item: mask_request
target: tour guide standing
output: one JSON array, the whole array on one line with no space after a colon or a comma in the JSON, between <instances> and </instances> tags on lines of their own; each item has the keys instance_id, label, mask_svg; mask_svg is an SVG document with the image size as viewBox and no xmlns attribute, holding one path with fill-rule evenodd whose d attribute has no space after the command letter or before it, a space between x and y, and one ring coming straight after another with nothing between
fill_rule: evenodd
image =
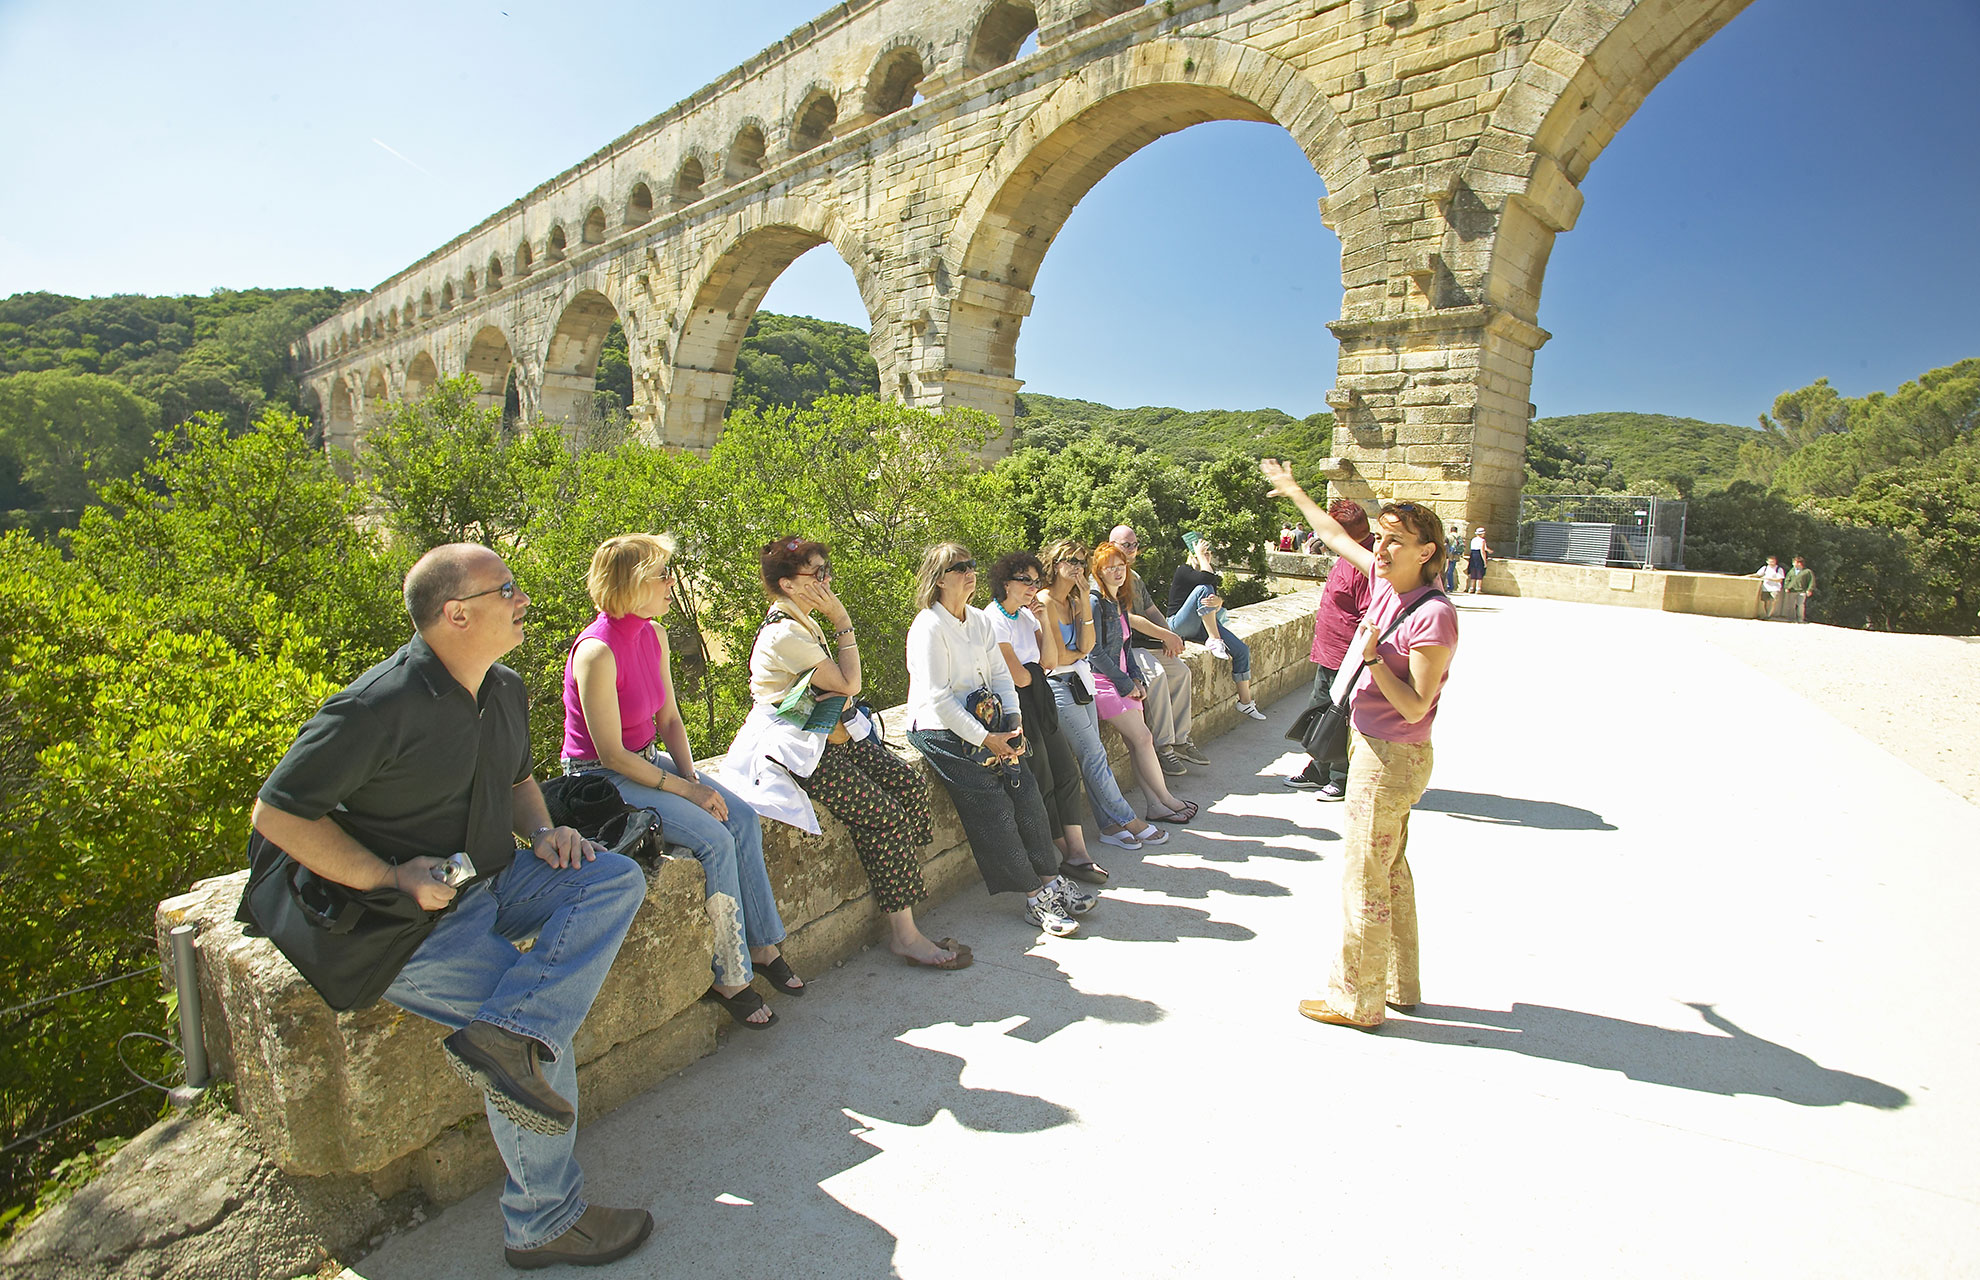
<instances>
[{"instance_id":1,"label":"tour guide standing","mask_svg":"<svg viewBox=\"0 0 1980 1280\"><path fill-rule=\"evenodd\" d=\"M1381 1025L1387 1004L1407 1013L1419 1001L1418 940L1413 881L1405 856L1410 808L1425 792L1432 768L1431 726L1458 638L1455 608L1437 585L1445 550L1439 518L1429 507L1405 501L1382 506L1373 550L1362 546L1312 501L1282 464L1269 458L1260 465L1275 494L1291 498L1333 552L1371 575L1370 605L1359 636L1343 661L1367 663L1351 694L1351 733L1342 879L1343 914L1342 947L1324 999L1300 1001L1300 1014L1317 1021L1369 1029Z\"/></svg>"},{"instance_id":2,"label":"tour guide standing","mask_svg":"<svg viewBox=\"0 0 1980 1280\"><path fill-rule=\"evenodd\" d=\"M531 766L524 683L497 660L521 642L528 601L499 555L475 544L452 544L429 551L408 572L403 593L417 633L405 646L324 703L260 790L253 814L255 829L319 877L359 890L397 888L430 912L449 908L384 993L390 1003L455 1029L442 1043L451 1065L486 1094L488 1123L509 1175L502 1199L507 1262L516 1267L608 1263L636 1249L653 1228L648 1211L587 1205L574 1155L577 1079L573 1042L645 894L644 872L631 859L599 851L572 828L552 826ZM479 877L458 892L434 876L443 858L468 849ZM478 769L487 769L497 785L474 786ZM530 844L527 858L504 833L511 831ZM471 847L469 830L498 834Z\"/></svg>"}]
</instances>

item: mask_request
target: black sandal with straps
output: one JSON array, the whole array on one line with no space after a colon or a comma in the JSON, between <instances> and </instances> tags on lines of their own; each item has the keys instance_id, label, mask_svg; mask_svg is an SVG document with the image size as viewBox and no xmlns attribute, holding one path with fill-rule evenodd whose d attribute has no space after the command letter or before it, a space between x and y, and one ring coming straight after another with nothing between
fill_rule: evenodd
<instances>
[{"instance_id":1,"label":"black sandal with straps","mask_svg":"<svg viewBox=\"0 0 1980 1280\"><path fill-rule=\"evenodd\" d=\"M749 1015L766 1006L763 997L748 986L733 996L724 996L712 985L703 997L716 1001L726 1008L733 1020L744 1027L754 1030L766 1029L777 1021L777 1015L772 1011L767 1019L760 1022L751 1021Z\"/></svg>"},{"instance_id":2,"label":"black sandal with straps","mask_svg":"<svg viewBox=\"0 0 1980 1280\"><path fill-rule=\"evenodd\" d=\"M793 996L803 996L807 990L781 954L770 961L758 963L754 966L755 973L763 977L776 991Z\"/></svg>"}]
</instances>

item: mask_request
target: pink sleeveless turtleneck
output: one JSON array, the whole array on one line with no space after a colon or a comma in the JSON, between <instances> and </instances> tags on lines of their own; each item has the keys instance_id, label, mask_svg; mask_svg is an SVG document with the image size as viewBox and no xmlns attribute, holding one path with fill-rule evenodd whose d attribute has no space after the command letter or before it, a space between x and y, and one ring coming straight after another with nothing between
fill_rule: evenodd
<instances>
[{"instance_id":1,"label":"pink sleeveless turtleneck","mask_svg":"<svg viewBox=\"0 0 1980 1280\"><path fill-rule=\"evenodd\" d=\"M622 743L627 750L637 752L652 744L656 737L655 717L665 702L661 647L651 620L630 614L615 618L600 614L574 639L564 678L565 734L561 756L567 759L598 759L598 753L583 714L574 671L576 645L586 639L596 639L607 645L616 660L618 704Z\"/></svg>"}]
</instances>

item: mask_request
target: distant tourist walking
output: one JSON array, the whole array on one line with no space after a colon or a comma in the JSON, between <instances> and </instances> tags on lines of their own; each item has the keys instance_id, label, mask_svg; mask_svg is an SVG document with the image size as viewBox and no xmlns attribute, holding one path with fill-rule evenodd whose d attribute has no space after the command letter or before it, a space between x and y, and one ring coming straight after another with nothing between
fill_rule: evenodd
<instances>
[{"instance_id":1,"label":"distant tourist walking","mask_svg":"<svg viewBox=\"0 0 1980 1280\"><path fill-rule=\"evenodd\" d=\"M1806 610L1808 597L1814 593L1815 582L1812 570L1807 567L1803 557L1798 555L1793 558L1793 567L1786 575L1784 584L1786 596L1785 608L1789 616L1797 623L1807 623Z\"/></svg>"},{"instance_id":2,"label":"distant tourist walking","mask_svg":"<svg viewBox=\"0 0 1980 1280\"><path fill-rule=\"evenodd\" d=\"M1438 586L1444 552L1443 531L1433 510L1413 502L1387 503L1381 509L1373 550L1359 544L1303 491L1283 464L1269 458L1260 465L1275 494L1292 499L1330 548L1372 576L1370 609L1346 661L1366 662L1350 694L1352 726L1342 872L1343 920L1341 949L1323 998L1300 1002L1300 1014L1317 1021L1369 1029L1382 1024L1386 1006L1408 1012L1419 1001L1418 936L1412 876L1405 856L1410 808L1424 794L1432 769L1431 729L1458 638L1457 612Z\"/></svg>"},{"instance_id":3,"label":"distant tourist walking","mask_svg":"<svg viewBox=\"0 0 1980 1280\"><path fill-rule=\"evenodd\" d=\"M1479 526L1470 542L1466 576L1467 580L1465 589L1467 593L1480 593L1487 573L1487 562L1492 553L1487 543L1485 528Z\"/></svg>"},{"instance_id":4,"label":"distant tourist walking","mask_svg":"<svg viewBox=\"0 0 1980 1280\"><path fill-rule=\"evenodd\" d=\"M1787 572L1780 566L1777 556L1770 555L1763 566L1755 572L1761 581L1761 594L1758 617L1764 621L1780 617L1781 597Z\"/></svg>"},{"instance_id":5,"label":"distant tourist walking","mask_svg":"<svg viewBox=\"0 0 1980 1280\"><path fill-rule=\"evenodd\" d=\"M1443 574L1443 585L1447 592L1455 589L1459 561L1465 550L1465 545L1460 524L1453 523L1449 527L1445 545L1446 559Z\"/></svg>"}]
</instances>

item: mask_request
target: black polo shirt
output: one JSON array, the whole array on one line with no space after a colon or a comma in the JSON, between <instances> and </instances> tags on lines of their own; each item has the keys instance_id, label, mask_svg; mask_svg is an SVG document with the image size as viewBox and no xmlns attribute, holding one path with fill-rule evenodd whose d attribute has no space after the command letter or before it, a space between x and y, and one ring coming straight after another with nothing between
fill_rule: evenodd
<instances>
[{"instance_id":1,"label":"black polo shirt","mask_svg":"<svg viewBox=\"0 0 1980 1280\"><path fill-rule=\"evenodd\" d=\"M405 646L331 698L302 728L297 739L260 789L261 801L304 820L327 815L369 851L389 862L467 851L481 877L493 876L515 858L512 788L531 774L526 693L520 676L500 664L491 667L476 698L453 677L421 636L415 635ZM485 778L478 797L474 784L478 771Z\"/></svg>"}]
</instances>

